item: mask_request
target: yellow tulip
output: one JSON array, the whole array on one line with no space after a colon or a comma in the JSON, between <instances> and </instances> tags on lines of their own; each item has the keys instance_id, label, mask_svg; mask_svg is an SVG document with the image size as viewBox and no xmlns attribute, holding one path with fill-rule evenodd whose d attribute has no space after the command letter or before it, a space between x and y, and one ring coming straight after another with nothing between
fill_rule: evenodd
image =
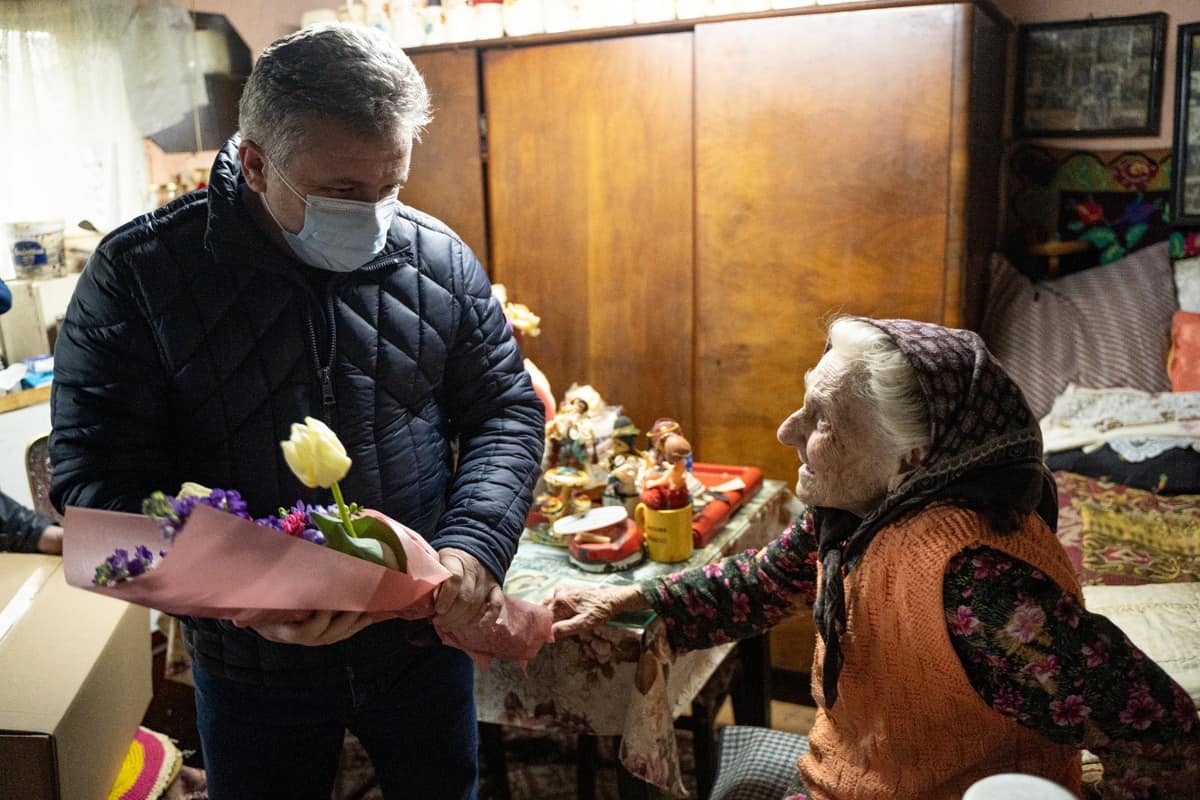
<instances>
[{"instance_id":1,"label":"yellow tulip","mask_svg":"<svg viewBox=\"0 0 1200 800\"><path fill-rule=\"evenodd\" d=\"M329 488L346 475L351 465L345 449L335 433L318 419L306 417L304 423L293 423L289 440L280 443L287 465L304 485L311 488Z\"/></svg>"}]
</instances>

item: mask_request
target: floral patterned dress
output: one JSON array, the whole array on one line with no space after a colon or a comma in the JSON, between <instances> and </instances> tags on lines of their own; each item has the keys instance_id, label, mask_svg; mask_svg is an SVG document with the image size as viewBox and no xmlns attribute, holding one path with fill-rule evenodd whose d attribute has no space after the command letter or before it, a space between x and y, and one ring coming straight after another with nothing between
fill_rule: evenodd
<instances>
[{"instance_id":1,"label":"floral patterned dress","mask_svg":"<svg viewBox=\"0 0 1200 800\"><path fill-rule=\"evenodd\" d=\"M1054 742L1089 749L1105 765L1104 798L1200 798L1200 721L1190 696L1156 664L1151 661L1107 618L1087 612L1075 598L1029 564L998 551L983 547L963 550L946 567L942 596L950 639L972 686L995 711L1010 717ZM800 517L760 552L751 550L701 568L675 573L646 585L642 591L666 625L669 642L678 650L700 649L764 632L816 598L817 548L810 517ZM802 786L788 797L806 798Z\"/></svg>"}]
</instances>

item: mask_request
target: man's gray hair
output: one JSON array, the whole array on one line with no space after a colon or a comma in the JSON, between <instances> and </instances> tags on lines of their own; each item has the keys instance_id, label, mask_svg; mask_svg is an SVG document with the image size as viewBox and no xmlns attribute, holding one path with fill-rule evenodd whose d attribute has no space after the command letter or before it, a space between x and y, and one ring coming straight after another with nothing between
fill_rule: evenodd
<instances>
[{"instance_id":1,"label":"man's gray hair","mask_svg":"<svg viewBox=\"0 0 1200 800\"><path fill-rule=\"evenodd\" d=\"M927 401L914 369L889 335L881 329L863 320L845 317L833 321L829 328L829 342L832 349L844 358L850 370L861 369L866 379L865 389L874 400L880 416L880 424L895 444L897 453L903 456L918 448L928 447L931 442L931 425Z\"/></svg>"},{"instance_id":2,"label":"man's gray hair","mask_svg":"<svg viewBox=\"0 0 1200 800\"><path fill-rule=\"evenodd\" d=\"M251 140L265 150L268 158L285 165L302 143L307 122L315 118L335 120L357 134L372 136L410 134L417 139L432 117L426 84L409 57L378 29L349 24L326 24L306 28L272 43L261 53L248 79L239 103L239 128L244 139Z\"/></svg>"}]
</instances>

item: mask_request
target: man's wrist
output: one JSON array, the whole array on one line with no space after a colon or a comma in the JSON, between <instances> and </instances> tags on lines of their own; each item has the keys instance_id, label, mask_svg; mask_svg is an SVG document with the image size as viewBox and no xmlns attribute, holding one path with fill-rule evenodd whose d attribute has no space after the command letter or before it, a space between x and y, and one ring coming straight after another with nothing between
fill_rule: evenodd
<instances>
[{"instance_id":1,"label":"man's wrist","mask_svg":"<svg viewBox=\"0 0 1200 800\"><path fill-rule=\"evenodd\" d=\"M49 525L41 533L38 538L36 546L38 552L46 554L62 554L62 545L63 529L57 525Z\"/></svg>"}]
</instances>

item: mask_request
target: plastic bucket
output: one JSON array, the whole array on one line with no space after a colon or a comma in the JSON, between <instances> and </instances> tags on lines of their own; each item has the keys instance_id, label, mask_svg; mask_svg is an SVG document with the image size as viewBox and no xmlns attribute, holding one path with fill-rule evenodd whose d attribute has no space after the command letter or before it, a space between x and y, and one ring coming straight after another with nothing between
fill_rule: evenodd
<instances>
[{"instance_id":1,"label":"plastic bucket","mask_svg":"<svg viewBox=\"0 0 1200 800\"><path fill-rule=\"evenodd\" d=\"M6 228L16 279L39 279L59 277L65 273L64 229L62 221L9 222Z\"/></svg>"}]
</instances>

